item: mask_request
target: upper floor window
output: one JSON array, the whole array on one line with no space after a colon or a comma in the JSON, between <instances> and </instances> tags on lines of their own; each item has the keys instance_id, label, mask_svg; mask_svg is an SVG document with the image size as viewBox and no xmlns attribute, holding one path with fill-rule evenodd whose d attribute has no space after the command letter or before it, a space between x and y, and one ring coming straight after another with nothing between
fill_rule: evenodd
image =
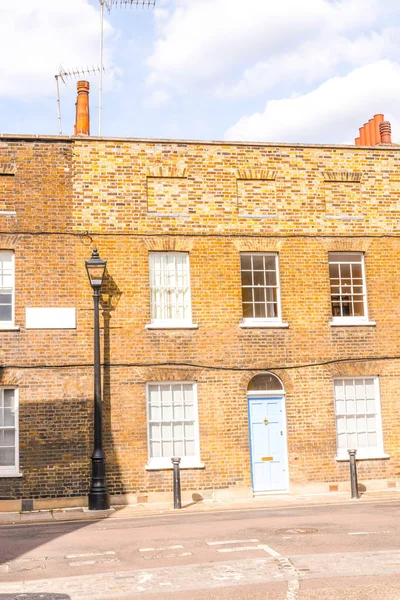
<instances>
[{"instance_id":1,"label":"upper floor window","mask_svg":"<svg viewBox=\"0 0 400 600\"><path fill-rule=\"evenodd\" d=\"M332 321L345 323L351 321L368 321L365 277L364 258L362 253L347 253L329 252L329 266L331 297Z\"/></svg>"},{"instance_id":2,"label":"upper floor window","mask_svg":"<svg viewBox=\"0 0 400 600\"><path fill-rule=\"evenodd\" d=\"M14 325L14 253L11 251L4 251L0 251L0 329L3 327L10 327Z\"/></svg>"},{"instance_id":3,"label":"upper floor window","mask_svg":"<svg viewBox=\"0 0 400 600\"><path fill-rule=\"evenodd\" d=\"M17 390L12 388L0 388L0 476L10 476L18 474L18 422L17 399Z\"/></svg>"},{"instance_id":4,"label":"upper floor window","mask_svg":"<svg viewBox=\"0 0 400 600\"><path fill-rule=\"evenodd\" d=\"M150 278L151 312L151 320L152 324L171 326L177 325L178 326L190 325L192 320L191 309L190 284L189 261L189 254L184 252L153 252L149 254Z\"/></svg>"},{"instance_id":5,"label":"upper floor window","mask_svg":"<svg viewBox=\"0 0 400 600\"><path fill-rule=\"evenodd\" d=\"M339 378L334 380L335 409L337 438L337 452L338 458L348 459L348 449L357 449L357 458L372 458L384 455L379 392L379 381L377 377L355 378Z\"/></svg>"},{"instance_id":6,"label":"upper floor window","mask_svg":"<svg viewBox=\"0 0 400 600\"><path fill-rule=\"evenodd\" d=\"M278 263L278 259L276 254L260 254L242 253L240 257L241 263L241 274L243 318L244 322L262 321L277 322L281 321Z\"/></svg>"}]
</instances>

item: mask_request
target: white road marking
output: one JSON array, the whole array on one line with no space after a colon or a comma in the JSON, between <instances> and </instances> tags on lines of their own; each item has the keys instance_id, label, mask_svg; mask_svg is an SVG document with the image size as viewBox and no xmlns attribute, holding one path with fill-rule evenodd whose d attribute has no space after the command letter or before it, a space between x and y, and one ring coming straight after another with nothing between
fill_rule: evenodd
<instances>
[{"instance_id":1,"label":"white road marking","mask_svg":"<svg viewBox=\"0 0 400 600\"><path fill-rule=\"evenodd\" d=\"M389 531L375 531L365 532L361 531L359 532L348 532L348 535L367 535L384 533L386 534L391 532Z\"/></svg>"},{"instance_id":2,"label":"white road marking","mask_svg":"<svg viewBox=\"0 0 400 600\"><path fill-rule=\"evenodd\" d=\"M237 546L239 547L227 548L218 548L217 551L221 553L236 552L240 551L257 550L261 550L264 548L261 546Z\"/></svg>"},{"instance_id":3,"label":"white road marking","mask_svg":"<svg viewBox=\"0 0 400 600\"><path fill-rule=\"evenodd\" d=\"M98 564L111 563L119 562L119 558L105 558L103 559L98 559L83 561L75 561L68 563L69 565L74 567L77 566L82 566Z\"/></svg>"},{"instance_id":4,"label":"white road marking","mask_svg":"<svg viewBox=\"0 0 400 600\"><path fill-rule=\"evenodd\" d=\"M211 546L218 545L224 545L242 543L255 543L260 541L257 539L239 539L237 540L233 540L217 541L207 542L207 545Z\"/></svg>"},{"instance_id":5,"label":"white road marking","mask_svg":"<svg viewBox=\"0 0 400 600\"><path fill-rule=\"evenodd\" d=\"M259 548L263 550L267 553L274 557L281 557L281 554L273 549L267 545L264 544L259 546Z\"/></svg>"},{"instance_id":6,"label":"white road marking","mask_svg":"<svg viewBox=\"0 0 400 600\"><path fill-rule=\"evenodd\" d=\"M18 563L23 562L23 563L30 562L44 561L48 560L48 557L32 557L30 558L22 558L16 559L12 562Z\"/></svg>"},{"instance_id":7,"label":"white road marking","mask_svg":"<svg viewBox=\"0 0 400 600\"><path fill-rule=\"evenodd\" d=\"M65 555L65 559L83 558L97 556L113 555L117 554L113 551L106 551L102 552L88 553L77 554Z\"/></svg>"},{"instance_id":8,"label":"white road marking","mask_svg":"<svg viewBox=\"0 0 400 600\"><path fill-rule=\"evenodd\" d=\"M142 548L137 550L140 552L148 552L161 551L175 549L181 549L185 547L182 545L173 545L171 546L162 547L154 548Z\"/></svg>"},{"instance_id":9,"label":"white road marking","mask_svg":"<svg viewBox=\"0 0 400 600\"><path fill-rule=\"evenodd\" d=\"M183 557L190 556L193 554L190 552L185 552L181 553L163 554L147 555L143 555L142 558L148 560L163 559L170 558Z\"/></svg>"}]
</instances>

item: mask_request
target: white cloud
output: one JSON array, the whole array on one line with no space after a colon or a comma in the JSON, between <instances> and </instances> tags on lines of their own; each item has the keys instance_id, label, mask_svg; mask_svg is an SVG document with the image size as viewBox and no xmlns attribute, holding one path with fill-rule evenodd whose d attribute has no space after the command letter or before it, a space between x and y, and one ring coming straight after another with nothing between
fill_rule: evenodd
<instances>
[{"instance_id":1,"label":"white cloud","mask_svg":"<svg viewBox=\"0 0 400 600\"><path fill-rule=\"evenodd\" d=\"M174 8L165 9L158 21L158 38L155 43L154 52L147 62L151 69L150 82L186 81L189 86L194 81L204 84L208 80L215 81L222 76L252 66L261 60L265 61L280 55L288 55L307 41L319 40L320 44L339 42L344 32L350 36L381 24L399 10L394 0L309 0L302 2L295 0L281 0L277 3L260 0L176 0Z\"/></svg>"},{"instance_id":2,"label":"white cloud","mask_svg":"<svg viewBox=\"0 0 400 600\"><path fill-rule=\"evenodd\" d=\"M54 76L58 71L60 63L66 68L86 67L99 64L99 10L89 4L89 0L36 0L32 3L25 0L13 0L7 3L2 1L0 9L0 37L3 49L0 60L0 96L27 99L54 95ZM107 67L107 80L112 79L115 74L109 52L105 56ZM105 21L105 36L112 34L112 27Z\"/></svg>"},{"instance_id":3,"label":"white cloud","mask_svg":"<svg viewBox=\"0 0 400 600\"><path fill-rule=\"evenodd\" d=\"M217 88L217 95L221 97L248 97L265 92L286 81L293 85L317 83L333 75L339 66L354 67L370 63L385 58L399 56L398 40L400 36L400 28L385 28L380 34L373 32L369 35L363 34L352 40L342 36L324 38L305 42L291 52L273 56L270 60L258 62L253 66L245 70L241 79L237 82L220 84Z\"/></svg>"},{"instance_id":4,"label":"white cloud","mask_svg":"<svg viewBox=\"0 0 400 600\"><path fill-rule=\"evenodd\" d=\"M400 86L400 66L388 60L383 60L355 69L344 77L333 77L311 92L297 97L268 101L263 112L243 117L226 132L225 139L229 140L287 142L343 142L354 143L354 139L358 134L358 128L376 113L384 113L386 118L392 122L392 131L400 131L400 121L398 117L398 98Z\"/></svg>"}]
</instances>

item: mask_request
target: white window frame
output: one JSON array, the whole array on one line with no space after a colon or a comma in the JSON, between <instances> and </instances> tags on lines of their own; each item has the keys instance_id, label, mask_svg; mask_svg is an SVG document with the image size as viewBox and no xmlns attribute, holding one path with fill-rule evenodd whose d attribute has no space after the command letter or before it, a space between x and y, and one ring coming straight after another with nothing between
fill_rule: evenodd
<instances>
[{"instance_id":1,"label":"white window frame","mask_svg":"<svg viewBox=\"0 0 400 600\"><path fill-rule=\"evenodd\" d=\"M347 251L339 252L328 252L328 265L329 281L330 295L331 325L375 325L375 321L369 321L368 316L368 307L367 296L366 279L364 253L362 252ZM333 316L332 311L332 304L331 279L329 271L329 266L332 264L355 264L353 261L343 260L331 260L331 255L344 255L347 254L358 255L361 259L360 263L356 263L361 264L362 282L362 291L364 312L364 316Z\"/></svg>"},{"instance_id":2,"label":"white window frame","mask_svg":"<svg viewBox=\"0 0 400 600\"><path fill-rule=\"evenodd\" d=\"M336 461L342 461L349 460L348 449L353 449L353 448L343 449L339 449L338 444L338 438L337 417L345 414L343 413L338 413L336 407L335 384L336 381L364 381L367 379L374 379L375 401L375 412L377 443L376 447L362 448L354 448L357 450L356 457L357 460L368 459L387 458L390 456L384 453L384 449L380 394L379 383L379 377L372 375L364 375L366 376L346 377L333 377L333 388L334 406L335 422L336 442L337 452ZM365 414L373 414L366 411ZM358 413L351 413L355 415Z\"/></svg>"},{"instance_id":3,"label":"white window frame","mask_svg":"<svg viewBox=\"0 0 400 600\"><path fill-rule=\"evenodd\" d=\"M145 326L148 329L173 329L186 328L197 329L198 325L192 323L192 312L191 291L190 268L190 256L189 252L183 252L156 251L152 252L149 252L149 278L150 286L149 284L150 294L150 316L153 312L152 301L152 293L151 280L152 276L151 267L151 257L155 255L165 255L180 256L185 255L187 260L188 293L188 316L184 319L159 319L151 317L151 322Z\"/></svg>"},{"instance_id":4,"label":"white window frame","mask_svg":"<svg viewBox=\"0 0 400 600\"><path fill-rule=\"evenodd\" d=\"M15 462L14 466L0 466L0 477L18 477L22 475L19 472L19 407L18 388L11 386L0 386L0 392L2 395L4 390L14 390L15 414L15 427L12 429L15 429Z\"/></svg>"},{"instance_id":5,"label":"white window frame","mask_svg":"<svg viewBox=\"0 0 400 600\"><path fill-rule=\"evenodd\" d=\"M192 457L181 457L180 468L204 468L204 464L200 461L200 448L199 427L198 406L197 383L193 381L153 381L146 384L146 419L147 441L148 461L145 468L149 470L172 469L173 467L171 460L172 457L151 457L150 438L149 429L150 423L150 417L149 390L151 385L192 385L193 395L194 426L195 444L195 455Z\"/></svg>"},{"instance_id":6,"label":"white window frame","mask_svg":"<svg viewBox=\"0 0 400 600\"><path fill-rule=\"evenodd\" d=\"M5 329L3 330L10 329L15 329L15 324L14 326L15 320L15 255L14 251L6 249L0 249L0 253L9 254L11 255L12 273L12 289L11 293L12 299L12 316L11 320L7 321L0 321L0 330ZM8 288L0 288L0 294L3 289L10 289Z\"/></svg>"},{"instance_id":7,"label":"white window frame","mask_svg":"<svg viewBox=\"0 0 400 600\"><path fill-rule=\"evenodd\" d=\"M247 327L288 327L288 324L282 321L281 300L280 275L279 268L279 256L277 252L240 252L240 261L241 295L243 290L241 260L242 256L253 256L274 257L275 261L276 280L277 300L277 317L265 317L261 318L255 317L246 317L242 316L242 320L239 325L244 328ZM243 316L243 296L241 299L242 314ZM245 286L248 287L257 287L255 286ZM261 286L265 289L266 286Z\"/></svg>"}]
</instances>

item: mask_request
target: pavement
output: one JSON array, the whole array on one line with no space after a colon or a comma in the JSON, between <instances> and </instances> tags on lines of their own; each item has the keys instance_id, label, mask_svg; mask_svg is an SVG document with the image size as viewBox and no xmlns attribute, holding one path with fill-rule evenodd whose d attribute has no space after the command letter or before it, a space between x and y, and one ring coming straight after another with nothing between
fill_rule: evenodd
<instances>
[{"instance_id":1,"label":"pavement","mask_svg":"<svg viewBox=\"0 0 400 600\"><path fill-rule=\"evenodd\" d=\"M363 492L358 499L351 499L349 492L333 492L326 494L292 495L287 494L279 495L256 496L252 498L219 500L202 500L182 504L181 510L174 510L172 502L136 504L120 506L113 506L109 511L90 511L85 507L14 512L0 512L0 525L7 525L54 522L59 521L92 521L100 519L118 519L141 518L158 515L194 513L225 511L236 511L259 510L316 506L356 504L400 501L400 489L374 492Z\"/></svg>"}]
</instances>

